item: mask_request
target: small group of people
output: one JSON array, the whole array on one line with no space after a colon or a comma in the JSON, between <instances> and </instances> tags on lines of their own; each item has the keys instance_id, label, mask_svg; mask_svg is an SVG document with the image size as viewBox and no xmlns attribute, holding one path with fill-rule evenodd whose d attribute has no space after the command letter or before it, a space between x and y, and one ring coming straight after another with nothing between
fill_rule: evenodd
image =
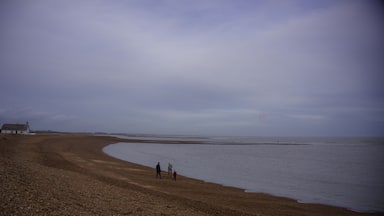
<instances>
[{"instance_id":1,"label":"small group of people","mask_svg":"<svg viewBox=\"0 0 384 216\"><path fill-rule=\"evenodd\" d=\"M169 161L168 166L168 177L173 178L174 181L176 181L177 173L175 169L172 174L172 171L173 167L171 163ZM159 161L156 166L156 178L160 178L160 179L162 178L161 174L161 170L160 163Z\"/></svg>"}]
</instances>

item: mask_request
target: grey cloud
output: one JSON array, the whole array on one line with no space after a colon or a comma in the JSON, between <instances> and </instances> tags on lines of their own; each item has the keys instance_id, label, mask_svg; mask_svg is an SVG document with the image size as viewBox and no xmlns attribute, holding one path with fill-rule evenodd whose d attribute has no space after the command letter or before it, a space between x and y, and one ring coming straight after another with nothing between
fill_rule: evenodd
<instances>
[{"instance_id":1,"label":"grey cloud","mask_svg":"<svg viewBox=\"0 0 384 216\"><path fill-rule=\"evenodd\" d=\"M237 133L254 135L273 134L315 134L316 130L323 135L337 130L341 134L364 133L380 124L372 121L373 115L382 120L382 82L383 33L378 11L368 4L357 2L296 3L281 5L264 1L240 4L226 0L223 5L204 1L195 3L167 1L148 5L142 2L37 1L6 5L9 9L0 23L5 32L0 39L1 90L9 93L2 100L0 110L11 107L26 107L30 109L17 114L2 114L2 120L25 118L35 119L39 127L54 127L66 130L91 130L178 133ZM343 119L355 117L360 121L353 126ZM268 113L263 121L257 118L258 113ZM50 114L33 117L38 112ZM320 123L313 124L313 120L325 120ZM305 130L305 123L314 128ZM50 119L49 124L40 119Z\"/></svg>"}]
</instances>

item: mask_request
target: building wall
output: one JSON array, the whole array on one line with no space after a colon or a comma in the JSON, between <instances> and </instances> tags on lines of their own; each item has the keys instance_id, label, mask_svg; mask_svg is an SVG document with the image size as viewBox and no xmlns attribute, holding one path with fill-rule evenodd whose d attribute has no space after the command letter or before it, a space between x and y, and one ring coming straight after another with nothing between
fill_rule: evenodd
<instances>
[{"instance_id":1,"label":"building wall","mask_svg":"<svg viewBox=\"0 0 384 216\"><path fill-rule=\"evenodd\" d=\"M1 133L8 134L25 134L29 133L29 130L24 131L16 130L1 130Z\"/></svg>"}]
</instances>

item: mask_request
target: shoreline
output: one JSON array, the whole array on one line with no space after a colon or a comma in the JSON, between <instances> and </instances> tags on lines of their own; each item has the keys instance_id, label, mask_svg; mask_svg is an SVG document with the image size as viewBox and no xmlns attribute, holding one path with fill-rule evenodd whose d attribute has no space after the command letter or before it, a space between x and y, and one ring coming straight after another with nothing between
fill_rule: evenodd
<instances>
[{"instance_id":1,"label":"shoreline","mask_svg":"<svg viewBox=\"0 0 384 216\"><path fill-rule=\"evenodd\" d=\"M210 183L195 179L179 176L176 182L172 181L165 176L162 180L156 179L153 168L140 165L118 159L108 155L102 150L105 146L119 142L139 142L146 143L141 140L116 138L111 136L63 134L39 134L31 136L0 135L0 161L1 181L5 182L1 187L1 201L0 211L6 215L13 214L24 215L61 214L142 215L275 215L384 215L384 212L374 213L367 213L355 212L344 208L319 204L300 203L290 198L278 197L261 193L246 192L242 189ZM45 185L50 185L49 190Z\"/></svg>"},{"instance_id":2,"label":"shoreline","mask_svg":"<svg viewBox=\"0 0 384 216\"><path fill-rule=\"evenodd\" d=\"M360 180L366 180L368 176L373 176L372 172L367 176L365 171L376 164L380 165L379 161L356 165L356 167L366 167L358 168L351 166L341 168L340 164L351 164L355 158L348 159L350 154L348 146L343 146L341 152L339 145L332 148L322 143L309 145L291 148L286 145L279 150L272 146L269 152L270 145L259 147L259 144L245 143L248 145L241 145L231 144L231 147L227 147L229 142L223 139L225 144L219 146L220 142L191 144L180 145L176 146L165 141L164 144L149 142L145 145L136 142L130 143L118 143L109 145L102 150L113 157L150 167L157 161L166 168L168 162L173 163L181 175L225 186L230 186L245 190L245 192L264 193L279 197L284 197L296 200L301 203L313 203L345 208L358 212L383 212L382 203L382 195L378 192L382 188L375 184L360 185ZM360 158L378 158L378 154L372 154L369 145L364 145L363 151L359 151ZM327 163L323 156L327 156L322 149L326 149L327 154L332 151L332 155L343 155L346 159L336 159L329 157L334 164ZM335 176L334 170L344 171L342 175ZM312 163L312 161L320 161L321 166L316 166L318 162ZM291 161L291 158L299 158L300 160ZM279 154L286 151L288 156ZM292 168L292 172L286 169L286 167ZM275 162L271 167L268 162ZM316 167L323 172L318 173ZM379 180L381 175L376 172ZM375 152L381 152L382 148ZM352 153L357 151L352 149Z\"/></svg>"}]
</instances>

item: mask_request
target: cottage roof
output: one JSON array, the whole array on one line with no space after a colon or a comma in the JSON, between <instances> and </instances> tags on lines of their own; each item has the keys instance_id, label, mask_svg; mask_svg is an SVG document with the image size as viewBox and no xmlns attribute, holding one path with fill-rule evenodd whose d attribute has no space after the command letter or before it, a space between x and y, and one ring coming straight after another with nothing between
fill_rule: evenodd
<instances>
[{"instance_id":1,"label":"cottage roof","mask_svg":"<svg viewBox=\"0 0 384 216\"><path fill-rule=\"evenodd\" d=\"M1 130L18 130L23 131L28 129L28 124L3 124Z\"/></svg>"}]
</instances>

